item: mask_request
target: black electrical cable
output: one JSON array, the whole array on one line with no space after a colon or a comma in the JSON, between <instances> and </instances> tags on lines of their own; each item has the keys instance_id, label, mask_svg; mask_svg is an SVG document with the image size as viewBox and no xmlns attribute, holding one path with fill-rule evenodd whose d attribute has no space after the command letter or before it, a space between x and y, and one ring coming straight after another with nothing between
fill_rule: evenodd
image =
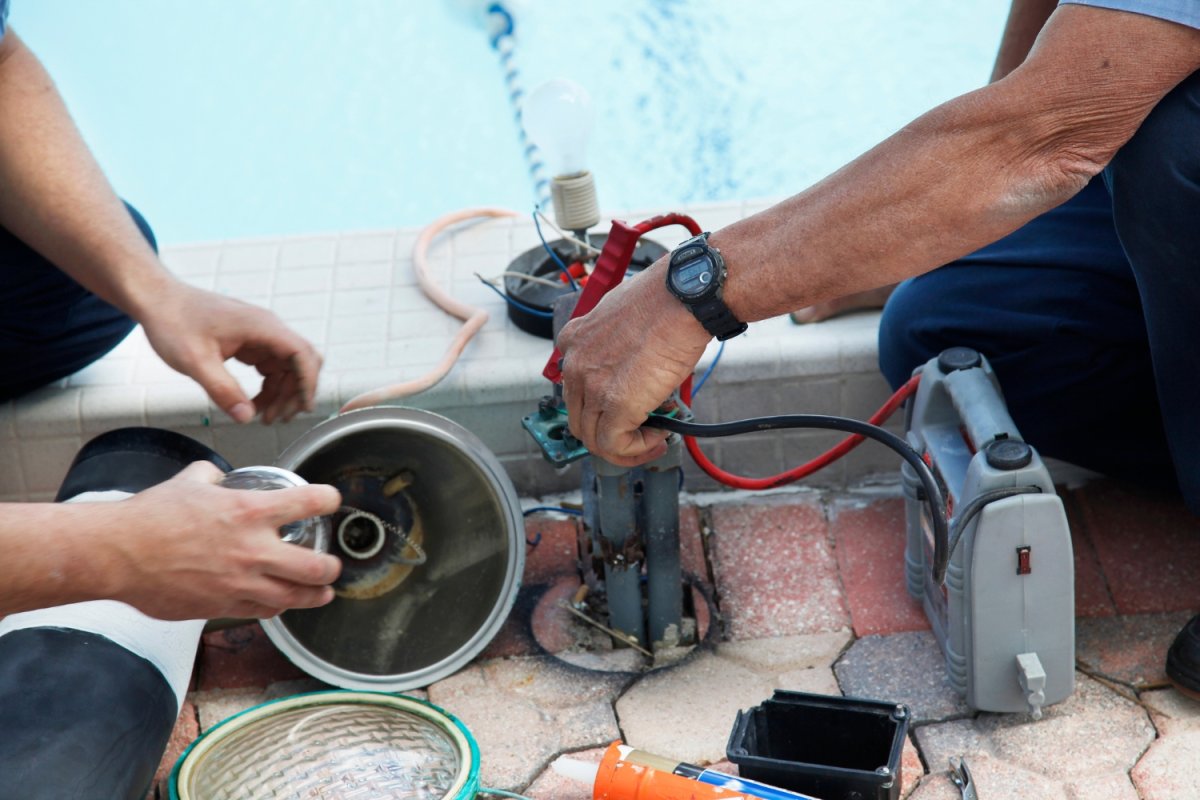
<instances>
[{"instance_id":1,"label":"black electrical cable","mask_svg":"<svg viewBox=\"0 0 1200 800\"><path fill-rule=\"evenodd\" d=\"M708 424L689 422L662 416L650 416L644 425L688 436L703 438L723 437L761 431L794 428L810 428L843 431L873 439L892 449L913 468L922 484L930 510L934 536L934 548L932 578L937 585L943 583L949 559L949 542L944 495L934 475L919 453L903 439L887 430L859 420L827 415L781 415L746 419L722 423Z\"/></svg>"},{"instance_id":2,"label":"black electrical cable","mask_svg":"<svg viewBox=\"0 0 1200 800\"><path fill-rule=\"evenodd\" d=\"M979 494L974 497L964 506L960 509L951 522L948 559L952 558L967 527L974 518L989 504L996 501L1023 494L1041 493L1042 489L1037 486L1028 486L1000 488Z\"/></svg>"}]
</instances>

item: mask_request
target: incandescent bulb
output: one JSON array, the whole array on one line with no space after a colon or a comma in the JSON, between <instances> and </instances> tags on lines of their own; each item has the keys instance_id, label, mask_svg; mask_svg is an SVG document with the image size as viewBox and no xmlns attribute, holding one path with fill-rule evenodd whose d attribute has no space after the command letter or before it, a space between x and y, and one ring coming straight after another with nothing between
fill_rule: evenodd
<instances>
[{"instance_id":1,"label":"incandescent bulb","mask_svg":"<svg viewBox=\"0 0 1200 800\"><path fill-rule=\"evenodd\" d=\"M582 86L572 81L559 78L544 82L528 96L522 107L522 118L529 137L541 151L553 176L573 175L586 171L586 152L594 122L594 113L590 96Z\"/></svg>"}]
</instances>

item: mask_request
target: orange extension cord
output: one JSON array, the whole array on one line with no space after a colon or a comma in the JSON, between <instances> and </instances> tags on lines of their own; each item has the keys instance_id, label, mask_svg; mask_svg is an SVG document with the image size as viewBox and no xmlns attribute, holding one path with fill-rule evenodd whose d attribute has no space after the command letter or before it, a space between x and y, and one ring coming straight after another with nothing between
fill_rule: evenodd
<instances>
[{"instance_id":1,"label":"orange extension cord","mask_svg":"<svg viewBox=\"0 0 1200 800\"><path fill-rule=\"evenodd\" d=\"M481 218L498 218L520 216L517 212L502 208L482 207L453 212L437 219L422 230L413 248L413 264L418 284L425 294L441 308L464 322L458 333L447 349L441 361L429 372L421 377L384 386L358 395L343 405L339 413L381 404L393 400L413 395L429 389L444 379L458 359L466 346L489 319L488 312L479 307L470 306L455 299L434 282L429 273L428 264L428 251L435 237L453 225Z\"/></svg>"}]
</instances>

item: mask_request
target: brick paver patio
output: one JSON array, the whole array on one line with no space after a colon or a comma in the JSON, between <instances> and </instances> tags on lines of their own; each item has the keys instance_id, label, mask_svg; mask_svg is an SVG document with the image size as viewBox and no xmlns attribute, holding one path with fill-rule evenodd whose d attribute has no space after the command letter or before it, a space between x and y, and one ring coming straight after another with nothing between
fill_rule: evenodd
<instances>
[{"instance_id":1,"label":"brick paver patio","mask_svg":"<svg viewBox=\"0 0 1200 800\"><path fill-rule=\"evenodd\" d=\"M713 586L719 629L679 665L645 674L587 671L547 653L530 628L537 601L555 582L576 574L575 520L541 515L529 518L530 546L521 597L505 627L481 657L459 673L413 694L442 706L464 721L481 743L483 785L555 800L585 800L591 789L565 782L549 766L559 754L595 761L614 738L669 757L725 768L724 750L736 710L758 704L778 688L851 695L907 703L914 713L904 759L904 796L919 800L959 800L945 773L950 756L966 756L983 800L1194 800L1200 796L1200 705L1167 687L1162 665L1166 647L1179 628L1200 606L1200 524L1176 502L1103 481L1062 493L1072 522L1077 562L1078 689L1070 700L1047 710L1043 719L971 712L946 683L941 655L918 605L904 592L902 506L897 493L883 489L820 492L802 489L768 496L694 495L682 512L686 569ZM276 652L255 623L205 634L192 691L160 773L164 776L187 742L229 714L274 697L320 688ZM167 797L161 784L150 797Z\"/></svg>"}]
</instances>

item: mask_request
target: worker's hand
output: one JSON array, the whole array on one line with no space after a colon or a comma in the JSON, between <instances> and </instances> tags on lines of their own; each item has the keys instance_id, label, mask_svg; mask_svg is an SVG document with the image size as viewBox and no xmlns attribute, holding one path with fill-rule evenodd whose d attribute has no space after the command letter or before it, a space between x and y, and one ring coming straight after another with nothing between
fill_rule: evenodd
<instances>
[{"instance_id":1,"label":"worker's hand","mask_svg":"<svg viewBox=\"0 0 1200 800\"><path fill-rule=\"evenodd\" d=\"M659 407L692 371L711 338L686 307L666 290L665 259L614 289L590 313L565 325L556 342L564 356L563 383L570 430L594 454L617 465L632 466L657 458L665 452L667 431L640 427L650 413Z\"/></svg>"},{"instance_id":2,"label":"worker's hand","mask_svg":"<svg viewBox=\"0 0 1200 800\"><path fill-rule=\"evenodd\" d=\"M300 410L313 410L317 380L322 361L314 347L267 310L179 282L171 281L170 288L138 317L154 350L168 365L198 382L217 405L238 422L248 422L259 412L264 423L289 419ZM254 366L263 377L262 388L252 401L223 365L229 357Z\"/></svg>"},{"instance_id":3,"label":"worker's hand","mask_svg":"<svg viewBox=\"0 0 1200 800\"><path fill-rule=\"evenodd\" d=\"M104 569L110 582L104 594L132 605L147 614L164 619L269 618L286 609L321 606L333 600L331 584L341 572L338 558L280 540L279 527L306 517L333 514L340 505L340 495L332 486L314 485L267 491L235 490L214 485L223 477L221 471L208 462L195 462L172 479L118 503L97 503L93 512L107 540L100 543L97 569Z\"/></svg>"}]
</instances>

